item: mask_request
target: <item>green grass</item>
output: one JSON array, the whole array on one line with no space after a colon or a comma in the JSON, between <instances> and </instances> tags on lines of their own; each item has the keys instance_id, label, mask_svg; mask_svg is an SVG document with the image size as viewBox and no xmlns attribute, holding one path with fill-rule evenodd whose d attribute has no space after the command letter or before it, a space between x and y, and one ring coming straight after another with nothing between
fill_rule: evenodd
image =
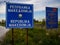
<instances>
[{"instance_id":1,"label":"green grass","mask_svg":"<svg viewBox=\"0 0 60 45\"><path fill-rule=\"evenodd\" d=\"M50 31L43 29L38 29L34 28L32 29L28 29L28 44L31 45L60 45L60 39L59 34L60 36L59 32L60 34L60 29L59 31L53 30L48 30ZM26 29L14 29L14 41L15 45L26 45ZM4 45L12 44L11 43L12 40L11 39L12 36L11 29L7 34L5 38Z\"/></svg>"}]
</instances>

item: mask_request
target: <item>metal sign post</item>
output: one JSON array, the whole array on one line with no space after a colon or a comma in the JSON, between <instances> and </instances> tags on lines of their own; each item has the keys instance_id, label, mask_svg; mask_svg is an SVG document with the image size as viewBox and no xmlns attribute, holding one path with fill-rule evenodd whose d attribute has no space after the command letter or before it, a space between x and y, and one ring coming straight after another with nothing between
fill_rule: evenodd
<instances>
[{"instance_id":1,"label":"metal sign post","mask_svg":"<svg viewBox=\"0 0 60 45\"><path fill-rule=\"evenodd\" d=\"M28 45L28 27L26 30L26 45Z\"/></svg>"},{"instance_id":2,"label":"metal sign post","mask_svg":"<svg viewBox=\"0 0 60 45\"><path fill-rule=\"evenodd\" d=\"M12 27L12 45L14 45L14 29Z\"/></svg>"}]
</instances>

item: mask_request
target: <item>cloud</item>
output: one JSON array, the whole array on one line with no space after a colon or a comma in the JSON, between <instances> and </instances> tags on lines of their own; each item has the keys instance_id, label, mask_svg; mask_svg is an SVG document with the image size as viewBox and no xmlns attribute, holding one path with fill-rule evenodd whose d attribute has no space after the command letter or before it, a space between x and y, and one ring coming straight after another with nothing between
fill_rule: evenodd
<instances>
[{"instance_id":1,"label":"cloud","mask_svg":"<svg viewBox=\"0 0 60 45\"><path fill-rule=\"evenodd\" d=\"M52 3L46 6L52 7L55 7L60 8L60 3Z\"/></svg>"},{"instance_id":2,"label":"cloud","mask_svg":"<svg viewBox=\"0 0 60 45\"><path fill-rule=\"evenodd\" d=\"M0 5L0 14L5 14L6 9L6 5L4 4L2 5Z\"/></svg>"},{"instance_id":3,"label":"cloud","mask_svg":"<svg viewBox=\"0 0 60 45\"><path fill-rule=\"evenodd\" d=\"M22 2L31 1L29 0L0 0L0 2L16 2L14 3L18 2Z\"/></svg>"},{"instance_id":4,"label":"cloud","mask_svg":"<svg viewBox=\"0 0 60 45\"><path fill-rule=\"evenodd\" d=\"M34 6L34 11L45 11L45 7L55 7L60 8L60 4L59 1L55 0L47 0L49 1L45 0L31 0L29 1L24 2L22 3L27 3L35 5Z\"/></svg>"},{"instance_id":5,"label":"cloud","mask_svg":"<svg viewBox=\"0 0 60 45\"><path fill-rule=\"evenodd\" d=\"M34 6L35 8L34 7L35 11L45 11L45 7L55 7L60 8L60 3L56 2L58 1L56 0L57 1L51 0L46 1L48 0L43 0L39 1L36 1L34 5L36 6Z\"/></svg>"}]
</instances>

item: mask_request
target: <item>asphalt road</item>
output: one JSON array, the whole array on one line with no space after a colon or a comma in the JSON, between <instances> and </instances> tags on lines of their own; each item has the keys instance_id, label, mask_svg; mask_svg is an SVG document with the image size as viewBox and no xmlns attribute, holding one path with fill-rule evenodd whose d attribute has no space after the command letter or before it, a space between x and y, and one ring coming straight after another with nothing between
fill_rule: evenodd
<instances>
[{"instance_id":1,"label":"asphalt road","mask_svg":"<svg viewBox=\"0 0 60 45\"><path fill-rule=\"evenodd\" d=\"M1 38L5 36L6 32L10 30L8 29L7 29L4 27L0 26L0 41L1 39Z\"/></svg>"}]
</instances>

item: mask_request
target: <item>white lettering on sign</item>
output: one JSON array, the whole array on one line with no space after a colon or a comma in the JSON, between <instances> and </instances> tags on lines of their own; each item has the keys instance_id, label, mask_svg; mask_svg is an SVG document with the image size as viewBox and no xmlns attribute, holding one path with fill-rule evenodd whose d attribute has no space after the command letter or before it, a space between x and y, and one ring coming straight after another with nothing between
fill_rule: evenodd
<instances>
[{"instance_id":1,"label":"white lettering on sign","mask_svg":"<svg viewBox=\"0 0 60 45\"><path fill-rule=\"evenodd\" d=\"M15 9L13 8L17 9L15 8L20 9L30 9L30 6L22 6L14 5L10 5L10 9Z\"/></svg>"},{"instance_id":2,"label":"white lettering on sign","mask_svg":"<svg viewBox=\"0 0 60 45\"><path fill-rule=\"evenodd\" d=\"M33 11L31 10L26 10L14 9L8 9L8 12L26 12L31 13Z\"/></svg>"},{"instance_id":3,"label":"white lettering on sign","mask_svg":"<svg viewBox=\"0 0 60 45\"><path fill-rule=\"evenodd\" d=\"M30 6L20 6L14 5L10 5L10 9L9 7L8 12L26 12L31 13L32 11Z\"/></svg>"},{"instance_id":4,"label":"white lettering on sign","mask_svg":"<svg viewBox=\"0 0 60 45\"><path fill-rule=\"evenodd\" d=\"M10 20L11 23L30 23L30 21L28 20Z\"/></svg>"},{"instance_id":5,"label":"white lettering on sign","mask_svg":"<svg viewBox=\"0 0 60 45\"><path fill-rule=\"evenodd\" d=\"M9 24L10 28L12 26L16 27L15 26L19 27L17 26L27 26L27 27L32 25L30 24Z\"/></svg>"}]
</instances>

